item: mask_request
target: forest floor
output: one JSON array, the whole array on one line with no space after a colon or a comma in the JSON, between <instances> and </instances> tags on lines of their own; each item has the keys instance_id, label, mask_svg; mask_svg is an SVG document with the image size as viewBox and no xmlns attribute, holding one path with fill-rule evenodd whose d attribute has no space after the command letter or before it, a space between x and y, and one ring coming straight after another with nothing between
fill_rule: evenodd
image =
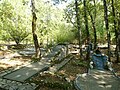
<instances>
[{"instance_id":1,"label":"forest floor","mask_svg":"<svg viewBox=\"0 0 120 90\"><path fill-rule=\"evenodd\" d=\"M36 76L26 82L29 82L34 83L38 85L38 88L35 90L75 90L75 88L73 84L73 82L78 74L86 73L87 71L87 61L85 60L80 60L79 56L77 55L71 55L74 56L66 65L57 72L53 74L54 73L49 73L45 72L37 74ZM19 66L24 64L30 61L31 59L31 57L29 56L16 56L18 57L13 57L9 60L10 61L5 63L0 62L0 72L1 72L10 68L13 67ZM9 56L10 58L11 53L15 53L12 51L9 50L5 51L0 51L0 55L1 57L4 56ZM118 74L120 77L120 64L115 64L114 62L113 67L117 72L117 76ZM113 62L115 58L116 57L112 57Z\"/></svg>"},{"instance_id":2,"label":"forest floor","mask_svg":"<svg viewBox=\"0 0 120 90\"><path fill-rule=\"evenodd\" d=\"M38 90L76 90L73 84L74 84L73 82L78 74L86 73L87 72L86 61L81 61L77 58L73 57L75 58L73 58L63 67L58 71L57 72L53 74L54 73L46 73L48 72L38 74L37 76L33 78L30 82L33 82L40 85L39 86L37 89Z\"/></svg>"}]
</instances>

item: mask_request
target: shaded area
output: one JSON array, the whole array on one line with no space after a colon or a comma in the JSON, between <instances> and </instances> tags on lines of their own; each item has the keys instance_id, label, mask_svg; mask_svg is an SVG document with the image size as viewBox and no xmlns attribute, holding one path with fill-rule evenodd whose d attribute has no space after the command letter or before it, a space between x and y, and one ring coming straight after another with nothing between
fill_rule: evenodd
<instances>
[{"instance_id":1,"label":"shaded area","mask_svg":"<svg viewBox=\"0 0 120 90\"><path fill-rule=\"evenodd\" d=\"M29 82L32 83L34 83L40 86L35 90L77 90L74 88L73 81L78 73L79 71L79 73L83 73L87 71L87 67L85 65L84 67L84 62L81 61L83 63L80 63L80 60L78 60L78 59L73 56L75 55L70 54L70 55L59 63L56 64L51 67L50 68L48 71L42 72L31 79L30 80ZM52 74L51 71L51 70L53 70ZM77 65L79 63L81 64ZM72 57L74 58L71 58Z\"/></svg>"},{"instance_id":2,"label":"shaded area","mask_svg":"<svg viewBox=\"0 0 120 90\"><path fill-rule=\"evenodd\" d=\"M120 81L115 77L114 76L111 72L107 71L95 70L90 70L90 73L88 74L82 74L78 75L78 76L75 81L75 85L78 90L120 90Z\"/></svg>"},{"instance_id":3,"label":"shaded area","mask_svg":"<svg viewBox=\"0 0 120 90\"><path fill-rule=\"evenodd\" d=\"M3 78L4 78L17 81L23 82L27 79L39 72L49 67L50 65L50 64L43 62L45 63L41 62L37 62L32 64L31 64L20 69L16 71L4 76Z\"/></svg>"}]
</instances>

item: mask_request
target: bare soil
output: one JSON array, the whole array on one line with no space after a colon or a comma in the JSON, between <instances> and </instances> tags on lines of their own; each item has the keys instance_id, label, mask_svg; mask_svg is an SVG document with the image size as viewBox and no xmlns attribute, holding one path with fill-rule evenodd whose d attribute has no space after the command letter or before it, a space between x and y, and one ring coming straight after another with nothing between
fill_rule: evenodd
<instances>
[{"instance_id":1,"label":"bare soil","mask_svg":"<svg viewBox=\"0 0 120 90\"><path fill-rule=\"evenodd\" d=\"M49 73L46 72L37 74L37 75L28 81L29 82L31 82L32 84L32 82L38 85L38 88L35 90L75 90L75 88L73 84L73 83L76 77L76 75L82 73L80 74L88 72L87 71L87 61L85 60L81 60L78 55L74 55L74 58L71 60L62 68L57 72L53 74ZM14 67L18 65L23 65L25 61L26 62L29 62L27 61L31 60L31 59L30 55L29 57L21 56L17 56L19 57L13 57L10 61L9 63L0 63L0 72L1 72L8 69L12 67ZM119 75L120 77L120 64L117 64L113 63L113 67L117 73L117 75ZM5 56L11 53L11 51L0 51L0 56ZM20 64L16 63L12 64L11 63L17 60L21 62ZM115 58L116 57L112 57L113 61Z\"/></svg>"},{"instance_id":2,"label":"bare soil","mask_svg":"<svg viewBox=\"0 0 120 90\"><path fill-rule=\"evenodd\" d=\"M41 73L39 74L30 81L30 82L38 84L40 86L35 90L76 90L74 86L74 83L73 83L76 77L76 75L82 73L80 74L87 72L86 61L82 61L74 56L74 58L69 61L66 65L57 72L53 74L54 73Z\"/></svg>"}]
</instances>

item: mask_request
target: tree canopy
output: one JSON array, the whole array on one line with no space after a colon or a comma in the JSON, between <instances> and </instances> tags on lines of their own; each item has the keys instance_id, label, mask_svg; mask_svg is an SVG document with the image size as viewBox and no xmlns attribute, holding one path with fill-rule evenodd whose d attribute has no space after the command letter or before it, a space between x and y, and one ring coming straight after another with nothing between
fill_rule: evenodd
<instances>
[{"instance_id":1,"label":"tree canopy","mask_svg":"<svg viewBox=\"0 0 120 90\"><path fill-rule=\"evenodd\" d=\"M116 46L120 46L120 38L119 40L120 32L119 24L120 22L120 1L118 0L91 0L87 0L86 2L83 0L77 0L78 5L77 4L78 13L76 13L75 2L76 0L35 0L35 11L37 20L36 23L36 31L38 38L39 43L40 45L44 44L42 45L48 44L46 45L61 43L69 42L70 43L78 43L80 38L80 43L83 44L87 43L89 37L91 43L92 42L93 42L95 46L97 43L107 43L108 37L111 37L110 38L110 42L108 43L115 44L119 44ZM4 41L15 41L16 44L19 44L26 40L27 40L32 43L33 43L32 36L32 29L31 24L32 26L31 0L18 0L20 1L12 0L0 0L0 17L1 15L0 22L0 39ZM107 23L109 23L108 29L107 31L105 25L106 21L103 17L107 15L108 15L108 19ZM107 12L105 11L104 6L104 2L106 2ZM80 27L80 31L79 32L78 27ZM116 47L119 48L120 50L120 47ZM81 35L78 34L80 33ZM77 38L80 37L79 39ZM109 32L109 36L108 35Z\"/></svg>"}]
</instances>

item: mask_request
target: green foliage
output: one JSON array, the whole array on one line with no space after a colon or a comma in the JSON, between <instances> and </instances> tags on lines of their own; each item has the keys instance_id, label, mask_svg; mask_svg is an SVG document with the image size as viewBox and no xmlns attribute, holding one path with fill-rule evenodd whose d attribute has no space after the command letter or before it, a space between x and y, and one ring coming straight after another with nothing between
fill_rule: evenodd
<instances>
[{"instance_id":1,"label":"green foliage","mask_svg":"<svg viewBox=\"0 0 120 90\"><path fill-rule=\"evenodd\" d=\"M37 21L38 21L38 32L41 43L46 44L46 43L50 45L50 44L52 45L56 43L62 43L67 42L71 41L70 42L74 39L76 35L75 36L75 32L72 32L72 28L73 28L70 24L66 23L66 22L63 17L64 15L64 11L61 9L60 9L48 2L44 2L44 0L40 2L37 4L37 11L38 9L37 16L39 17Z\"/></svg>"},{"instance_id":2,"label":"green foliage","mask_svg":"<svg viewBox=\"0 0 120 90\"><path fill-rule=\"evenodd\" d=\"M75 39L76 35L75 31L72 31L70 27L71 26L66 26L63 24L64 25L59 25L60 29L59 27L59 30L54 31L54 33L56 37L56 42L58 43L71 42ZM68 29L68 27L69 27L69 28Z\"/></svg>"},{"instance_id":3,"label":"green foliage","mask_svg":"<svg viewBox=\"0 0 120 90\"><path fill-rule=\"evenodd\" d=\"M94 36L93 38L94 34L92 26L90 19L90 17L88 11L93 15L93 19L95 20L95 24L97 33L98 43L106 43L107 35L105 28L104 13L103 1L102 0L88 0L87 3L87 13L88 21L90 36L92 42L94 38ZM75 28L76 26L75 10L74 6L75 7L73 2L71 2L67 7L65 10L65 19L66 19L68 23L70 23L74 25ZM78 1L79 5L78 8L79 6L79 15L81 27L82 35L82 41L86 39L87 35L86 37L86 32L84 24L84 14L83 1ZM108 4L109 18L108 16L109 22L109 27L111 35L111 40L114 39L114 32L115 34L113 27L113 19L111 7L111 1L108 1L107 4ZM120 13L120 7L119 9L120 4L119 0L115 0L114 3L115 1L115 7L116 13L117 11L116 15L119 15L117 14L119 11ZM95 1L95 5L94 6L94 1ZM115 18L118 19L118 17Z\"/></svg>"},{"instance_id":4,"label":"green foliage","mask_svg":"<svg viewBox=\"0 0 120 90\"><path fill-rule=\"evenodd\" d=\"M13 41L15 41L17 45L30 34L24 30L11 30L9 31L8 31L10 35L11 36Z\"/></svg>"},{"instance_id":5,"label":"green foliage","mask_svg":"<svg viewBox=\"0 0 120 90\"><path fill-rule=\"evenodd\" d=\"M43 44L52 45L57 43L72 42L76 39L78 38L78 34L76 26L77 25L76 22L74 0L68 1L69 2L67 7L63 10L64 9L59 8L59 5L62 5L62 3L58 3L54 5L50 2L46 2L45 0L34 0L36 1L35 5L36 9L37 21L37 26L36 31L38 35L38 39L40 42L40 44ZM0 22L0 39L7 41L14 41L18 44L26 39L29 41L32 41L31 26L31 18L32 20L31 13L31 9L29 0L1 0L0 3L0 17L1 15ZM102 0L94 0L96 1L96 5L94 5L93 1L89 0L87 2L87 12L88 18L89 28L91 40L92 42L94 38L93 35L94 35L93 30L90 19L90 17L88 14L88 10L90 11L94 18L97 32L98 42L106 42L106 38L107 38L104 21L104 17L103 2ZM84 15L83 1L78 1L79 5L79 15L81 27L82 35L82 41L85 41L86 37L86 32L84 22ZM113 23L114 17L113 19L111 8L111 2L107 2L109 11L109 22L110 27L109 27L111 34L111 40L115 41L114 40L114 34ZM114 3L116 13L116 17L115 19L118 20L119 18L120 8L120 2L119 0L115 0ZM61 2L64 0L58 0ZM95 12L96 10L96 14Z\"/></svg>"},{"instance_id":6,"label":"green foliage","mask_svg":"<svg viewBox=\"0 0 120 90\"><path fill-rule=\"evenodd\" d=\"M41 43L45 44L46 43L50 45L57 43L72 42L76 37L76 31L73 31L73 27L64 20L63 15L64 17L64 13L63 9L57 8L57 5L55 6L50 3L51 2L46 2L43 0L37 0L35 5L36 5L37 23L37 31L38 37ZM2 17L0 22L1 22L0 26L1 30L0 32L2 40L9 41L11 40L16 42L16 44L18 44L24 40L26 37L30 42L32 39L31 28L31 13L28 0L18 0L20 1L13 0L12 2L8 0L3 0L1 4L0 13ZM8 12L3 12L6 11ZM28 37L29 34L29 39Z\"/></svg>"},{"instance_id":7,"label":"green foliage","mask_svg":"<svg viewBox=\"0 0 120 90\"><path fill-rule=\"evenodd\" d=\"M1 40L9 42L10 40L11 42L11 36L7 33L5 32L7 31L2 30L1 36Z\"/></svg>"},{"instance_id":8,"label":"green foliage","mask_svg":"<svg viewBox=\"0 0 120 90\"><path fill-rule=\"evenodd\" d=\"M1 36L2 40L3 40L7 41L12 40L16 42L16 44L18 44L23 40L29 35L28 26L30 25L27 25L29 19L26 13L22 13L25 12L26 8L25 4L24 6L23 3L19 1L19 4L14 1L13 3L9 1L5 0L3 0L2 4L1 2L0 11L2 13L0 13L2 17L0 20L0 22L3 24L0 26L1 28Z\"/></svg>"}]
</instances>

